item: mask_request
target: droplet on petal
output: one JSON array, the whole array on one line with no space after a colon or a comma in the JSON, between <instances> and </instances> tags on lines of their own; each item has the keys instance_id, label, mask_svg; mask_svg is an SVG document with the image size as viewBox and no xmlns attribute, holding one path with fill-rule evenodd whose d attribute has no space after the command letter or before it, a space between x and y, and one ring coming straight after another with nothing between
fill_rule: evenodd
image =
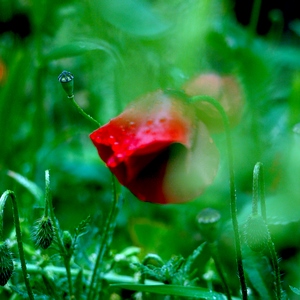
<instances>
[{"instance_id":1,"label":"droplet on petal","mask_svg":"<svg viewBox=\"0 0 300 300\"><path fill-rule=\"evenodd\" d=\"M129 124L130 128L133 129L137 126L136 125L135 122L131 121Z\"/></svg>"}]
</instances>

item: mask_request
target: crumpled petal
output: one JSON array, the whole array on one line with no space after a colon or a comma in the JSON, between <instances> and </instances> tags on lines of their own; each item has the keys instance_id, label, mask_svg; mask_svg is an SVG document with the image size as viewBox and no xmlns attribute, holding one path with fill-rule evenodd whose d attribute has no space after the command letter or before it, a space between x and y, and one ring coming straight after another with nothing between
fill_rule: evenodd
<instances>
[{"instance_id":1,"label":"crumpled petal","mask_svg":"<svg viewBox=\"0 0 300 300\"><path fill-rule=\"evenodd\" d=\"M201 194L205 187L211 183L216 173L218 166L218 152L204 124L196 120L196 115L192 107L179 97L171 96L159 90L135 100L125 111L105 125L93 132L90 137L97 149L100 157L120 182L141 200L158 203L176 203L188 201Z\"/></svg>"}]
</instances>

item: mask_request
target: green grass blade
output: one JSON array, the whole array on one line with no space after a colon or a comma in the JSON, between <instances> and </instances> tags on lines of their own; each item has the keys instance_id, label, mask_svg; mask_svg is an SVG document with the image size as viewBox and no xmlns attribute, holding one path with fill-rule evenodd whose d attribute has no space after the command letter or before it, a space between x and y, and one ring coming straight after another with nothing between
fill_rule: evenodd
<instances>
[{"instance_id":1,"label":"green grass blade","mask_svg":"<svg viewBox=\"0 0 300 300\"><path fill-rule=\"evenodd\" d=\"M135 291L146 292L165 295L179 296L184 297L189 297L203 299L226 299L226 296L220 293L212 292L207 289L198 287L189 286L167 285L160 285L128 284L112 284L111 287L115 287ZM237 297L232 299L238 299Z\"/></svg>"},{"instance_id":2,"label":"green grass blade","mask_svg":"<svg viewBox=\"0 0 300 300\"><path fill-rule=\"evenodd\" d=\"M44 193L40 187L25 177L17 173L10 170L9 170L7 174L12 178L14 179L31 193L37 201L39 205L43 206Z\"/></svg>"}]
</instances>

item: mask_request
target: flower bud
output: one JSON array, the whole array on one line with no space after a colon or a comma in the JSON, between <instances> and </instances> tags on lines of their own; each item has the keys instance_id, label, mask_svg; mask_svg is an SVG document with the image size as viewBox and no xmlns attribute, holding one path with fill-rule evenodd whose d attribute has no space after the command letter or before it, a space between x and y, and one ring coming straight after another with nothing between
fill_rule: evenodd
<instances>
[{"instance_id":1,"label":"flower bud","mask_svg":"<svg viewBox=\"0 0 300 300\"><path fill-rule=\"evenodd\" d=\"M37 247L41 247L43 249L47 249L51 244L53 240L54 236L54 231L51 219L48 217L43 217L39 220L38 220L34 228L32 236L34 242Z\"/></svg>"},{"instance_id":2,"label":"flower bud","mask_svg":"<svg viewBox=\"0 0 300 300\"><path fill-rule=\"evenodd\" d=\"M63 243L65 247L69 254L70 252L71 254L72 250L73 240L71 235L69 231L63 231Z\"/></svg>"},{"instance_id":3,"label":"flower bud","mask_svg":"<svg viewBox=\"0 0 300 300\"><path fill-rule=\"evenodd\" d=\"M217 236L218 227L218 223L220 219L220 214L218 211L211 208L208 208L201 210L197 217L197 222L201 233L205 239L206 240L211 243L215 241Z\"/></svg>"},{"instance_id":4,"label":"flower bud","mask_svg":"<svg viewBox=\"0 0 300 300\"><path fill-rule=\"evenodd\" d=\"M73 92L74 86L74 78L73 74L67 71L63 71L58 77L59 82L60 82L63 88L66 92L69 98L73 97L74 96Z\"/></svg>"},{"instance_id":5,"label":"flower bud","mask_svg":"<svg viewBox=\"0 0 300 300\"><path fill-rule=\"evenodd\" d=\"M0 285L3 286L4 286L11 277L14 269L14 266L11 252L9 250L5 242L0 242Z\"/></svg>"},{"instance_id":6,"label":"flower bud","mask_svg":"<svg viewBox=\"0 0 300 300\"><path fill-rule=\"evenodd\" d=\"M266 247L268 243L269 236L269 232L267 226L267 225L261 215L251 215L246 222L245 227L245 234L246 242L250 249L256 252L260 252L264 250Z\"/></svg>"}]
</instances>

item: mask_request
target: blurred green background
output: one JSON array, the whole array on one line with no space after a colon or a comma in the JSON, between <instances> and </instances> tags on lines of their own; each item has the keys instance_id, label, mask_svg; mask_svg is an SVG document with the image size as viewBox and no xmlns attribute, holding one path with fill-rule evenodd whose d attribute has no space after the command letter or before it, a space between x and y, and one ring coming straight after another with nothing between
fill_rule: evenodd
<instances>
[{"instance_id":1,"label":"blurred green background","mask_svg":"<svg viewBox=\"0 0 300 300\"><path fill-rule=\"evenodd\" d=\"M300 21L291 3L289 8L277 6L269 7L267 1L263 1L262 12L257 23L254 11L251 18L251 3L239 1L213 0L126 0L50 1L46 0L16 1L0 0L0 193L10 188L17 194L22 217L31 225L42 213L31 194L6 173L11 170L20 174L44 188L44 171L50 169L55 211L63 229L70 230L90 214L94 225L100 226L107 215L111 203L110 174L99 158L88 134L96 129L77 113L59 84L57 77L64 69L74 74L75 99L82 108L103 124L122 111L127 104L142 94L160 88L180 89L183 83L196 74L211 72L236 75L244 89L245 105L242 119L232 132L238 200L238 212L242 223L251 211L252 171L256 162L261 161L265 167L268 219L282 263L286 285L300 287L299 266L300 226L300 152ZM116 252L132 245L141 247L142 253L155 252L168 260L172 254L188 255L203 241L196 225L196 215L202 208L211 207L220 211L222 218L221 248L231 250L232 238L230 223L228 171L224 132L213 136L221 154L220 170L214 183L197 200L181 205L156 205L141 202L124 189L125 200L117 222L112 248ZM12 228L12 219L9 207L5 215L5 230L9 233ZM224 261L231 265L233 260L223 256Z\"/></svg>"}]
</instances>

